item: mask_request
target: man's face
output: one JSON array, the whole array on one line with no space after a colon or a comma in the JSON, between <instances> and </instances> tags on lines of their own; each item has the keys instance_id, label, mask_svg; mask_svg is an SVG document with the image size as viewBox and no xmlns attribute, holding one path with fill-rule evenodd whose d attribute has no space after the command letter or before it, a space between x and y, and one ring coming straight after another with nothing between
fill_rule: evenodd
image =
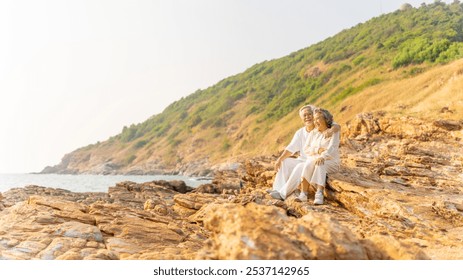
<instances>
[{"instance_id":1,"label":"man's face","mask_svg":"<svg viewBox=\"0 0 463 280\"><path fill-rule=\"evenodd\" d=\"M305 109L300 112L300 115L302 121L303 121L305 126L312 125L313 125L313 115L312 111L308 108Z\"/></svg>"}]
</instances>

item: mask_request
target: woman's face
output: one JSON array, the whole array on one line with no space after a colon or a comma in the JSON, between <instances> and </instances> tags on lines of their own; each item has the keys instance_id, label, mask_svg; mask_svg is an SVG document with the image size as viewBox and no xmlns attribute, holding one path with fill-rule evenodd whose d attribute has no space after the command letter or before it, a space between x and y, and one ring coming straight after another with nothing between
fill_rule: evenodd
<instances>
[{"instance_id":1,"label":"woman's face","mask_svg":"<svg viewBox=\"0 0 463 280\"><path fill-rule=\"evenodd\" d=\"M300 112L300 116L302 120L303 121L305 126L308 127L313 126L313 114L312 112L308 107Z\"/></svg>"},{"instance_id":2,"label":"woman's face","mask_svg":"<svg viewBox=\"0 0 463 280\"><path fill-rule=\"evenodd\" d=\"M318 130L322 131L328 129L327 124L323 114L321 113L315 113L314 118L314 123Z\"/></svg>"}]
</instances>

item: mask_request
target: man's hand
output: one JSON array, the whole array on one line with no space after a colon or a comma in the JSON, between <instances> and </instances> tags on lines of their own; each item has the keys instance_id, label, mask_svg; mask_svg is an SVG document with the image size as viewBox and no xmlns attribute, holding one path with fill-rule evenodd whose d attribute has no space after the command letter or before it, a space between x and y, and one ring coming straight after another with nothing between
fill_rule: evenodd
<instances>
[{"instance_id":1,"label":"man's hand","mask_svg":"<svg viewBox=\"0 0 463 280\"><path fill-rule=\"evenodd\" d=\"M331 129L326 129L323 133L324 137L326 138L330 138L334 133L332 129L330 128Z\"/></svg>"},{"instance_id":2,"label":"man's hand","mask_svg":"<svg viewBox=\"0 0 463 280\"><path fill-rule=\"evenodd\" d=\"M315 164L318 165L323 165L325 161L326 160L322 157L320 157L316 159Z\"/></svg>"},{"instance_id":3,"label":"man's hand","mask_svg":"<svg viewBox=\"0 0 463 280\"><path fill-rule=\"evenodd\" d=\"M317 154L322 154L325 150L326 152L326 149L322 147L318 149Z\"/></svg>"},{"instance_id":4,"label":"man's hand","mask_svg":"<svg viewBox=\"0 0 463 280\"><path fill-rule=\"evenodd\" d=\"M340 125L338 124L333 124L333 126L331 128L327 129L323 132L323 134L325 138L329 138L335 133L340 131Z\"/></svg>"}]
</instances>

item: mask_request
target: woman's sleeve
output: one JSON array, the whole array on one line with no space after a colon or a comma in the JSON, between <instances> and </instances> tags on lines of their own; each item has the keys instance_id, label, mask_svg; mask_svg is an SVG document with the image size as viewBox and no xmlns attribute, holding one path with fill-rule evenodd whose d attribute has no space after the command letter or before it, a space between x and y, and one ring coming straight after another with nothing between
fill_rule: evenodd
<instances>
[{"instance_id":1,"label":"woman's sleeve","mask_svg":"<svg viewBox=\"0 0 463 280\"><path fill-rule=\"evenodd\" d=\"M331 138L327 148L323 153L322 151L321 157L322 157L326 160L335 158L335 154L339 153L338 152L339 147L340 143L340 133L339 131L335 133L334 133Z\"/></svg>"}]
</instances>

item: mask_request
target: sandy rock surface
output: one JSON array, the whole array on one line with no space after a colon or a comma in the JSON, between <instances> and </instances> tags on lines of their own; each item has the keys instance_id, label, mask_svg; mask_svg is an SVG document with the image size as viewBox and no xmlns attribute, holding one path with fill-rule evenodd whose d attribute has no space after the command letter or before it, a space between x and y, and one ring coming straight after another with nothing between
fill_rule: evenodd
<instances>
[{"instance_id":1,"label":"sandy rock surface","mask_svg":"<svg viewBox=\"0 0 463 280\"><path fill-rule=\"evenodd\" d=\"M387 117L380 113L359 115L343 129L341 149L342 165L340 172L329 176L325 204L320 206L312 206L313 192L308 203L296 202L294 193L284 201L272 199L266 191L271 188L274 175L273 164L275 155L245 160L237 169L217 171L213 182L193 190L181 182L156 181L143 183L123 182L109 188L108 193L73 193L65 190L33 186L13 189L0 194L0 259L329 259L463 259L463 169L462 122L442 120L430 122L410 117Z\"/></svg>"}]
</instances>

